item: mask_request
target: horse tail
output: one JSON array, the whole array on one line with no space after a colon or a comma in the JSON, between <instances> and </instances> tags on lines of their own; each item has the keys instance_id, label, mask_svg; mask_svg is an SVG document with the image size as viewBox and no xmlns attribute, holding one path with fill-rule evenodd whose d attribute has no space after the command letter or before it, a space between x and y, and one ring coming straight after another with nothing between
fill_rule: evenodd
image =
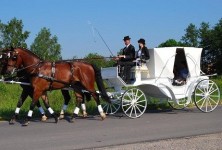
<instances>
[{"instance_id":1,"label":"horse tail","mask_svg":"<svg viewBox=\"0 0 222 150\"><path fill-rule=\"evenodd\" d=\"M102 98L108 102L109 103L111 103L109 96L108 96L104 85L103 82L101 74L101 69L100 69L94 65L92 63L93 70L94 68L96 83Z\"/></svg>"}]
</instances>

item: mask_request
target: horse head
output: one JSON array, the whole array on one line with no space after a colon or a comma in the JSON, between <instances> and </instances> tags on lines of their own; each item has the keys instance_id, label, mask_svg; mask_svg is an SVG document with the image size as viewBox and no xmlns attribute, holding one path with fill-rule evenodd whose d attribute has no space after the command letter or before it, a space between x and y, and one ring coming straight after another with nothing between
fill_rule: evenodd
<instances>
[{"instance_id":1,"label":"horse head","mask_svg":"<svg viewBox=\"0 0 222 150\"><path fill-rule=\"evenodd\" d=\"M11 48L13 49L9 50L7 54L8 58L7 63L7 67L6 71L8 74L12 74L19 71L26 70L28 74L29 73L36 69L36 67L41 61L39 57L30 51L26 49L20 48Z\"/></svg>"},{"instance_id":2,"label":"horse head","mask_svg":"<svg viewBox=\"0 0 222 150\"><path fill-rule=\"evenodd\" d=\"M9 51L12 49L1 49L0 52L0 75L5 75L6 73L8 60L9 56Z\"/></svg>"},{"instance_id":3,"label":"horse head","mask_svg":"<svg viewBox=\"0 0 222 150\"><path fill-rule=\"evenodd\" d=\"M7 58L5 68L6 68L5 71L7 74L14 74L15 70L21 67L22 65L22 60L20 56L19 57L19 53L14 49L10 49L12 50L8 50L6 54L6 60Z\"/></svg>"},{"instance_id":4,"label":"horse head","mask_svg":"<svg viewBox=\"0 0 222 150\"><path fill-rule=\"evenodd\" d=\"M1 53L0 56L0 75L4 75L6 73L7 65L7 54L5 53Z\"/></svg>"}]
</instances>

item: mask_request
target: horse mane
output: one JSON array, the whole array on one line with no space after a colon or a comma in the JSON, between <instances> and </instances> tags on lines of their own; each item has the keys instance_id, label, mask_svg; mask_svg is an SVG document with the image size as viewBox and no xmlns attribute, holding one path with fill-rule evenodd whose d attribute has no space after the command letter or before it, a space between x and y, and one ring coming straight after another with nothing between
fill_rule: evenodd
<instances>
[{"instance_id":1,"label":"horse mane","mask_svg":"<svg viewBox=\"0 0 222 150\"><path fill-rule=\"evenodd\" d=\"M15 50L16 49L20 49L26 52L31 55L33 55L33 56L38 58L38 59L42 60L40 57L31 51L25 48L19 47L13 49Z\"/></svg>"}]
</instances>

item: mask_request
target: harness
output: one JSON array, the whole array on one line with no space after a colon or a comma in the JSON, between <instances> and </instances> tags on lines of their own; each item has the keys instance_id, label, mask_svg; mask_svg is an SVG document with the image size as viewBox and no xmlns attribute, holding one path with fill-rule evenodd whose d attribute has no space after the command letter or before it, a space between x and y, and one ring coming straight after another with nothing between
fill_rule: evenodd
<instances>
[{"instance_id":1,"label":"harness","mask_svg":"<svg viewBox=\"0 0 222 150\"><path fill-rule=\"evenodd\" d=\"M51 62L51 67L52 65L51 72L51 78L49 78L50 83L49 85L49 89L51 92L52 88L52 84L55 76L55 62Z\"/></svg>"},{"instance_id":2,"label":"harness","mask_svg":"<svg viewBox=\"0 0 222 150\"><path fill-rule=\"evenodd\" d=\"M56 62L51 62L51 75L49 76L39 73L34 75L37 76L46 80L50 82L49 85L48 90L50 91L52 90L52 86L53 82L55 82L63 84L67 86L67 87L71 87L73 86L72 81L74 71L74 67L72 63L68 62L67 63L69 64L70 68L70 72L71 72L70 76L70 80L69 82L65 82L60 80L55 79L56 67ZM39 69L40 71L40 66Z\"/></svg>"}]
</instances>

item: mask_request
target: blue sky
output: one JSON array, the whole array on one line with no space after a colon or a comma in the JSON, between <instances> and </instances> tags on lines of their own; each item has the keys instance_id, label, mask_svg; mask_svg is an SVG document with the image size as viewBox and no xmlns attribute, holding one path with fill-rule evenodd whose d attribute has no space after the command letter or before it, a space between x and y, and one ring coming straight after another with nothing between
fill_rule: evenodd
<instances>
[{"instance_id":1,"label":"blue sky","mask_svg":"<svg viewBox=\"0 0 222 150\"><path fill-rule=\"evenodd\" d=\"M138 50L138 46L137 42L139 38L145 38L148 47L151 48L155 47L170 38L180 40L184 34L184 30L191 22L198 26L199 26L201 22L209 22L213 27L222 17L222 0L0 0L0 20L4 23L6 23L14 17L23 21L24 29L31 32L27 42L29 46L34 40L40 29L44 27L49 28L52 34L57 36L62 48L62 55L64 59L72 58L74 55L80 58L90 53L97 53L106 56L111 56L105 45L100 38L97 33L93 33L90 23L98 30L114 54L124 47L122 39L126 35L130 35L132 43Z\"/></svg>"}]
</instances>

